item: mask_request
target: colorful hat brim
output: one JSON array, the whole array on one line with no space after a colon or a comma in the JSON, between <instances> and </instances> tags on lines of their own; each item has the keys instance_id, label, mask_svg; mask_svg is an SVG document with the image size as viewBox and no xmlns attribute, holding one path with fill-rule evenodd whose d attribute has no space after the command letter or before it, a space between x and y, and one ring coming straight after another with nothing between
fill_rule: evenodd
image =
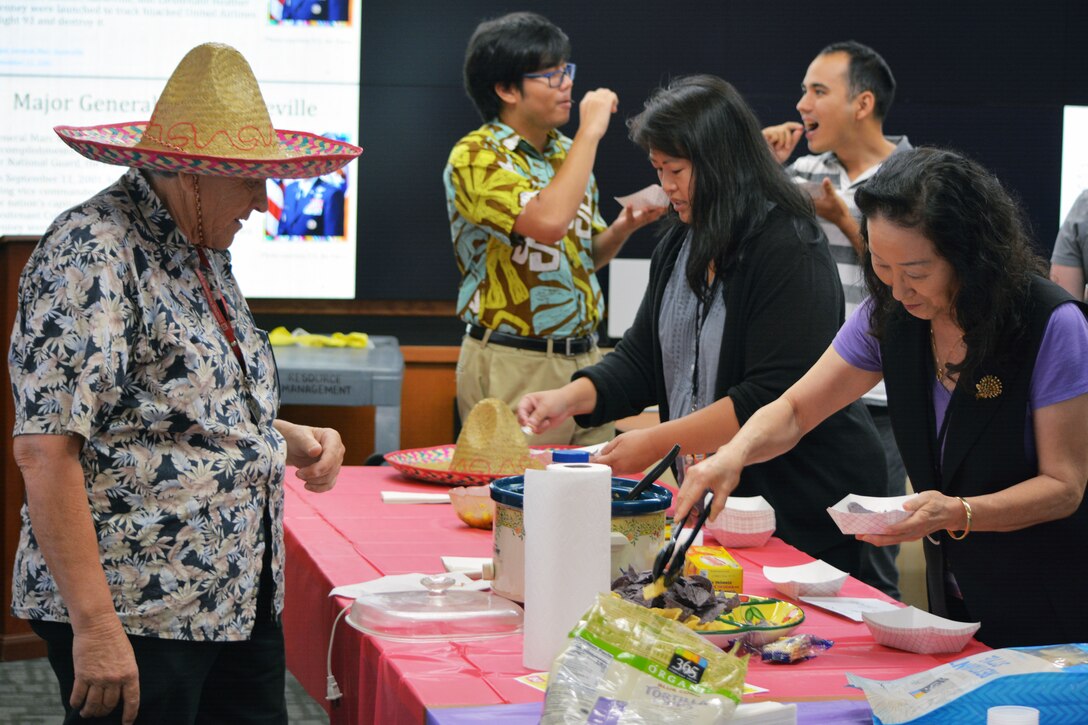
<instances>
[{"instance_id":1,"label":"colorful hat brim","mask_svg":"<svg viewBox=\"0 0 1088 725\"><path fill-rule=\"evenodd\" d=\"M245 178L306 178L317 177L338 170L361 154L363 149L351 144L304 132L283 130L275 130L285 156L265 159L231 158L188 153L168 149L158 150L135 146L141 140L147 121L85 127L58 126L53 129L67 145L83 156L92 160L119 166L156 169L161 171Z\"/></svg>"}]
</instances>

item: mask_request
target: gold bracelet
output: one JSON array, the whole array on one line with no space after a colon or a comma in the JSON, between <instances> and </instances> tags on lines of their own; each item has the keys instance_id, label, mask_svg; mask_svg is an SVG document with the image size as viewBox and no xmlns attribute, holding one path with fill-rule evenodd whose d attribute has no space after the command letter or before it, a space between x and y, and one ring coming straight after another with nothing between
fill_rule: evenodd
<instances>
[{"instance_id":1,"label":"gold bracelet","mask_svg":"<svg viewBox=\"0 0 1088 725\"><path fill-rule=\"evenodd\" d=\"M969 503L962 497L957 497L964 509L966 514L966 525L959 535L954 534L951 530L945 530L951 539L959 541L965 538L971 532L972 516L972 509Z\"/></svg>"}]
</instances>

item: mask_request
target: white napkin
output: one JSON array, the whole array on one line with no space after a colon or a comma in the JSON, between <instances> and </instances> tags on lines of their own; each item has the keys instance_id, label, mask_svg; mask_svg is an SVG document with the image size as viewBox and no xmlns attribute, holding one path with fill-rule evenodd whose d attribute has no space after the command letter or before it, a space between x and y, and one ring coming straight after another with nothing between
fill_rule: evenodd
<instances>
[{"instance_id":1,"label":"white napkin","mask_svg":"<svg viewBox=\"0 0 1088 725\"><path fill-rule=\"evenodd\" d=\"M493 560L489 557L470 557L442 556L441 559L443 565L447 572L460 572L465 574L469 578L474 580L482 578L482 570L485 564L488 564Z\"/></svg>"},{"instance_id":2,"label":"white napkin","mask_svg":"<svg viewBox=\"0 0 1088 725\"><path fill-rule=\"evenodd\" d=\"M660 185L654 184L642 189L634 193L620 197L614 197L617 202L623 207L632 206L637 210L641 210L659 207L667 206L669 202L668 196Z\"/></svg>"},{"instance_id":3,"label":"white napkin","mask_svg":"<svg viewBox=\"0 0 1088 725\"><path fill-rule=\"evenodd\" d=\"M553 464L553 455L554 451L550 449L535 449L530 451L530 457L535 460L546 466ZM570 449L564 449L564 452L575 451L587 452L591 457L599 452L605 446L607 442Z\"/></svg>"},{"instance_id":4,"label":"white napkin","mask_svg":"<svg viewBox=\"0 0 1088 725\"><path fill-rule=\"evenodd\" d=\"M414 573L384 576L378 579L354 584L338 586L330 591L329 596L341 596L354 599L365 593L376 593L414 591L426 591L426 587L422 585L421 580L428 576L447 576L455 580L454 586L449 590L484 590L490 588L490 581L473 581L459 571L450 573L430 574Z\"/></svg>"},{"instance_id":5,"label":"white napkin","mask_svg":"<svg viewBox=\"0 0 1088 725\"><path fill-rule=\"evenodd\" d=\"M603 441L602 443L585 446L578 448L572 450L583 451L588 452L591 456L599 453L602 448L608 443Z\"/></svg>"},{"instance_id":6,"label":"white napkin","mask_svg":"<svg viewBox=\"0 0 1088 725\"><path fill-rule=\"evenodd\" d=\"M756 703L742 703L737 706L728 723L736 725L797 725L797 705L790 703L781 703L770 701Z\"/></svg>"},{"instance_id":7,"label":"white napkin","mask_svg":"<svg viewBox=\"0 0 1088 725\"><path fill-rule=\"evenodd\" d=\"M434 493L414 492L392 491L381 491L381 498L383 503L394 504L446 504L450 503L450 498L448 493Z\"/></svg>"},{"instance_id":8,"label":"white napkin","mask_svg":"<svg viewBox=\"0 0 1088 725\"><path fill-rule=\"evenodd\" d=\"M857 622L863 622L862 614L866 612L876 612L897 609L897 605L875 598L829 597L799 596L799 600L845 617Z\"/></svg>"}]
</instances>

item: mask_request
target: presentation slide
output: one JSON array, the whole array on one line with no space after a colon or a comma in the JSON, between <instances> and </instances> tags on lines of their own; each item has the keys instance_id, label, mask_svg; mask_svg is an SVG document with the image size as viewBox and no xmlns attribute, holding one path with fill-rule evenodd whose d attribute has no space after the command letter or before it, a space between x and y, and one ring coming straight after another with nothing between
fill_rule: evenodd
<instances>
[{"instance_id":1,"label":"presentation slide","mask_svg":"<svg viewBox=\"0 0 1088 725\"><path fill-rule=\"evenodd\" d=\"M4 122L0 127L0 235L41 235L56 215L114 182L125 169L85 159L64 145L52 130L57 125L85 126L147 120L168 77L190 48L210 40L235 46L252 65L276 128L324 134L359 145L360 0L98 0L91 2L32 0L0 0L0 106ZM268 180L269 213L251 215L231 247L234 271L246 296L288 298L354 298L357 243L357 162L343 171L313 180Z\"/></svg>"},{"instance_id":2,"label":"presentation slide","mask_svg":"<svg viewBox=\"0 0 1088 725\"><path fill-rule=\"evenodd\" d=\"M1088 188L1088 106L1066 106L1064 110L1063 127L1062 163L1060 195L1060 212L1059 223L1064 220L1079 195Z\"/></svg>"}]
</instances>

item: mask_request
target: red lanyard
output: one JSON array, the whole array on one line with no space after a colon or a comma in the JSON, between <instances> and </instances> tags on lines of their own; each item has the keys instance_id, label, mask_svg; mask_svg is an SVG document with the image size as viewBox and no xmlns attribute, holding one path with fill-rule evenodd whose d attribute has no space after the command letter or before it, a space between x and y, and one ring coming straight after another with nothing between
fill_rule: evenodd
<instances>
[{"instance_id":1,"label":"red lanyard","mask_svg":"<svg viewBox=\"0 0 1088 725\"><path fill-rule=\"evenodd\" d=\"M247 371L243 353L238 342L233 326L227 318L226 313L228 309L226 302L221 292L217 289L218 301L214 296L201 268L212 269L202 248L198 246L196 250L201 262L196 272L213 315L221 331L227 340L242 369L243 375Z\"/></svg>"}]
</instances>

